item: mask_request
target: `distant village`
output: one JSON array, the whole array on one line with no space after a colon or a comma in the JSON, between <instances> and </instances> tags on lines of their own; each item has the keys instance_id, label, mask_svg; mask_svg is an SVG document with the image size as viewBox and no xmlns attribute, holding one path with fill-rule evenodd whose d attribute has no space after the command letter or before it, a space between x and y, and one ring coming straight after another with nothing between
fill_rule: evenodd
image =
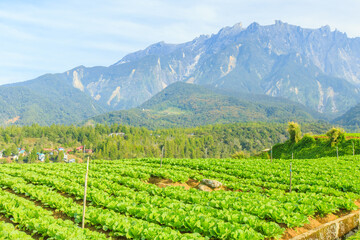
<instances>
[{"instance_id":1,"label":"distant village","mask_svg":"<svg viewBox=\"0 0 360 240\"><path fill-rule=\"evenodd\" d=\"M15 145L6 149L0 150L0 163L9 163L13 162L22 163L26 163L43 162L47 163L58 162L73 163L78 162L82 162L85 156L83 155L92 155L93 151L91 148L86 148L86 146L81 146L74 148L65 148L60 146L56 148L42 148L37 149L36 146L32 149L27 148L29 147L21 148L17 148ZM108 137L126 137L126 134L122 132L115 132L108 134ZM160 137L160 135L157 136Z\"/></svg>"},{"instance_id":2,"label":"distant village","mask_svg":"<svg viewBox=\"0 0 360 240\"><path fill-rule=\"evenodd\" d=\"M32 162L59 162L72 163L79 162L83 158L84 154L92 154L94 150L90 149L84 148L84 146L80 146L76 148L65 148L61 147L55 148L44 148L40 151L36 151L36 149L31 150L23 148L17 148L15 152L15 150L4 149L0 151L0 159L7 162L29 163Z\"/></svg>"}]
</instances>

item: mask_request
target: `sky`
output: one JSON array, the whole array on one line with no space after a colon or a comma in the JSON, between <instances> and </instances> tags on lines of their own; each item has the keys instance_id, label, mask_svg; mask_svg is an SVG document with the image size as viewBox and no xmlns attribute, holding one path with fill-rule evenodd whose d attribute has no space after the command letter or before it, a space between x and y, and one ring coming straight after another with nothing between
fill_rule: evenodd
<instances>
[{"instance_id":1,"label":"sky","mask_svg":"<svg viewBox=\"0 0 360 240\"><path fill-rule=\"evenodd\" d=\"M129 53L143 49L156 42L179 43L189 41L202 34L210 34L217 33L221 28L241 22L245 28L253 22L257 22L262 25L274 24L274 20L280 20L287 23L307 28L317 28L327 25L342 32L346 32L349 37L360 37L360 16L358 12L360 8L360 0L344 0L340 1L326 0L204 0L85 0L0 0L0 84L18 82L32 79L47 73L63 72L81 65L89 67L96 66L108 66L116 62Z\"/></svg>"}]
</instances>

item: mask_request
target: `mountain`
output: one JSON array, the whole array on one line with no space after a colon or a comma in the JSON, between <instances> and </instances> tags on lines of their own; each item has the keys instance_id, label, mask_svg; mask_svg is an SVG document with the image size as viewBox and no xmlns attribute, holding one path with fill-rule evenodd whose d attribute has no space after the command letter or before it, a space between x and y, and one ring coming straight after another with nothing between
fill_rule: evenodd
<instances>
[{"instance_id":1,"label":"mountain","mask_svg":"<svg viewBox=\"0 0 360 240\"><path fill-rule=\"evenodd\" d=\"M0 86L0 120L3 125L14 123L20 125L29 125L35 123L42 125L61 124L71 124L101 113L105 112L101 106L90 97L69 84L58 74L54 75L48 74L34 80L21 83Z\"/></svg>"},{"instance_id":2,"label":"mountain","mask_svg":"<svg viewBox=\"0 0 360 240\"><path fill-rule=\"evenodd\" d=\"M359 131L360 127L360 104L357 104L357 105L348 110L346 113L339 117L333 120L332 122L336 124L344 126L350 129Z\"/></svg>"},{"instance_id":3,"label":"mountain","mask_svg":"<svg viewBox=\"0 0 360 240\"><path fill-rule=\"evenodd\" d=\"M272 25L264 26L254 23L245 28L240 24L224 28L211 36L203 35L189 42L178 44L156 43L143 50L129 54L116 63L108 67L77 67L64 73L45 75L30 81L0 87L0 99L4 99L3 107L7 109L0 112L0 119L8 120L20 116L17 123L37 121L44 118L32 116L31 121L24 113L30 111L26 101L10 96L5 96L7 87L20 87L34 95L30 99L45 99L55 105L43 114L48 114L46 124L56 121L60 123L68 123L75 119L86 119L99 113L133 108L139 106L172 83L183 82L209 86L217 89L234 91L240 94L265 94L269 96L285 98L300 103L313 110L331 117L340 116L360 101L360 38L348 38L346 34L338 31L331 31L328 26L317 29L307 29L277 21ZM67 111L64 117L52 117L63 111ZM63 95L69 92L73 99L65 99ZM38 103L33 109L40 111L41 107Z\"/></svg>"},{"instance_id":4,"label":"mountain","mask_svg":"<svg viewBox=\"0 0 360 240\"><path fill-rule=\"evenodd\" d=\"M264 96L246 94L242 95L237 93L221 91L202 86L179 82L170 85L162 91L135 109L117 111L104 114L92 118L86 123L105 123L109 124L116 123L124 124L134 126L144 126L151 129L162 127L188 127L211 124L257 121L268 122L280 122L297 121L301 122L314 121L316 113L310 111L300 104L291 102L287 102L282 99Z\"/></svg>"}]
</instances>

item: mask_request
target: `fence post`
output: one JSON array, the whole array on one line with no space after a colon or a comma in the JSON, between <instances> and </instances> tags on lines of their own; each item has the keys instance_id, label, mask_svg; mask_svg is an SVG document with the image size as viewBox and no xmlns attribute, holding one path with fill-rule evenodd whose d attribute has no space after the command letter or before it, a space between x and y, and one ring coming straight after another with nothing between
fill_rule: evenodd
<instances>
[{"instance_id":1,"label":"fence post","mask_svg":"<svg viewBox=\"0 0 360 240\"><path fill-rule=\"evenodd\" d=\"M290 186L289 191L291 194L292 188L292 162L290 162Z\"/></svg>"},{"instance_id":2,"label":"fence post","mask_svg":"<svg viewBox=\"0 0 360 240\"><path fill-rule=\"evenodd\" d=\"M338 152L338 146L336 146L337 156L337 161L339 157Z\"/></svg>"},{"instance_id":3,"label":"fence post","mask_svg":"<svg viewBox=\"0 0 360 240\"><path fill-rule=\"evenodd\" d=\"M271 163L272 161L272 144L271 146Z\"/></svg>"},{"instance_id":4,"label":"fence post","mask_svg":"<svg viewBox=\"0 0 360 240\"><path fill-rule=\"evenodd\" d=\"M162 146L162 151L161 158L160 167L162 167L162 163L164 152L164 146Z\"/></svg>"},{"instance_id":5,"label":"fence post","mask_svg":"<svg viewBox=\"0 0 360 240\"><path fill-rule=\"evenodd\" d=\"M88 156L87 163L87 168L85 178L84 193L83 204L83 208L82 225L83 230L85 226L85 218L86 204L87 188L88 173L89 169L89 158Z\"/></svg>"},{"instance_id":6,"label":"fence post","mask_svg":"<svg viewBox=\"0 0 360 240\"><path fill-rule=\"evenodd\" d=\"M293 151L292 153L292 161L293 159Z\"/></svg>"},{"instance_id":7,"label":"fence post","mask_svg":"<svg viewBox=\"0 0 360 240\"><path fill-rule=\"evenodd\" d=\"M354 141L352 141L353 151L353 156L355 156L355 150L354 145Z\"/></svg>"}]
</instances>

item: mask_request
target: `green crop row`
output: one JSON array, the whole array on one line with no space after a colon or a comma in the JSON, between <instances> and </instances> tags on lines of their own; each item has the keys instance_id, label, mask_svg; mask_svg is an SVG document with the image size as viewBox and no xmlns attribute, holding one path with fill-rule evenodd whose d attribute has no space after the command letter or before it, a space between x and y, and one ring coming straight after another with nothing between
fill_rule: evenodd
<instances>
[{"instance_id":1,"label":"green crop row","mask_svg":"<svg viewBox=\"0 0 360 240\"><path fill-rule=\"evenodd\" d=\"M32 202L2 190L0 190L0 212L6 216L11 218L14 223L19 223L18 227L21 229L26 229L34 233L37 233L45 237L48 237L56 239L93 239L95 240L100 239L107 239L104 234L93 232L87 229L81 229L71 221L68 220L56 219L52 216L52 212L49 211L37 206Z\"/></svg>"},{"instance_id":2,"label":"green crop row","mask_svg":"<svg viewBox=\"0 0 360 240\"><path fill-rule=\"evenodd\" d=\"M13 240L32 240L33 238L29 235L24 232L17 230L12 224L3 222L4 221L0 221L0 239Z\"/></svg>"},{"instance_id":3,"label":"green crop row","mask_svg":"<svg viewBox=\"0 0 360 240\"><path fill-rule=\"evenodd\" d=\"M93 207L94 206L87 206L86 222L91 224L106 231L110 230L114 236L123 236L128 238L143 239L153 239L156 237L159 239L177 239L181 238L186 239L186 236L181 235L180 233L169 228L166 228L140 220L120 215L111 210ZM16 192L26 194L32 198L40 201L45 205L63 212L70 217L74 219L75 222L80 223L82 215L82 206L74 202L71 198L67 198L49 188L49 187L42 185L37 185L27 184L23 179L16 177L11 177L5 174L0 174L0 185L12 188ZM188 238L190 239L195 239L195 235Z\"/></svg>"},{"instance_id":4,"label":"green crop row","mask_svg":"<svg viewBox=\"0 0 360 240\"><path fill-rule=\"evenodd\" d=\"M137 205L130 193L128 197L114 197L107 194L103 191L90 187L88 190L88 199L95 205L104 207L121 213L128 214L135 217L143 219L147 221L169 226L170 227L174 227L182 231L197 232L209 237L215 237L223 239L238 239L239 235L246 239L264 239L263 235L252 230L249 226L226 222L218 219L209 217L205 214L200 214L196 212L188 212L183 209L170 209L166 207L160 208L150 204ZM33 173L16 171L8 171L7 173L11 175L20 176L25 179L34 183L38 183L45 184L78 197L82 197L82 186L74 182L63 179L59 180L54 176L47 177L38 175ZM196 235L189 237L194 239Z\"/></svg>"}]
</instances>

